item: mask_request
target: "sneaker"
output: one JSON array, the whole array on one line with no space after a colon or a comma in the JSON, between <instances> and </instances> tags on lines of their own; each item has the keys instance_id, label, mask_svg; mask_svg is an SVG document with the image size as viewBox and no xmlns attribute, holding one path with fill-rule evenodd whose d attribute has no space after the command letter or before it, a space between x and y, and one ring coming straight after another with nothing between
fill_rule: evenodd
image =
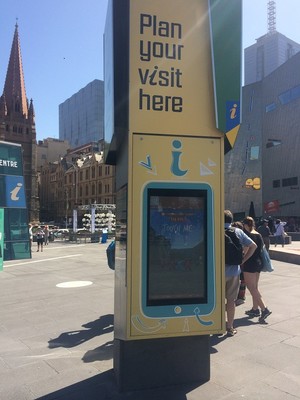
<instances>
[{"instance_id":1,"label":"sneaker","mask_svg":"<svg viewBox=\"0 0 300 400\"><path fill-rule=\"evenodd\" d=\"M262 311L261 314L260 319L259 317L259 322L261 322L265 321L265 320L268 316L272 314L272 310L271 312L268 308L264 308L266 309Z\"/></svg>"},{"instance_id":2,"label":"sneaker","mask_svg":"<svg viewBox=\"0 0 300 400\"><path fill-rule=\"evenodd\" d=\"M253 308L249 310L244 313L250 317L260 317L260 313L259 309L254 310Z\"/></svg>"},{"instance_id":3,"label":"sneaker","mask_svg":"<svg viewBox=\"0 0 300 400\"><path fill-rule=\"evenodd\" d=\"M237 330L236 329L232 327L233 328L227 328L227 335L232 337L233 336L237 333Z\"/></svg>"}]
</instances>

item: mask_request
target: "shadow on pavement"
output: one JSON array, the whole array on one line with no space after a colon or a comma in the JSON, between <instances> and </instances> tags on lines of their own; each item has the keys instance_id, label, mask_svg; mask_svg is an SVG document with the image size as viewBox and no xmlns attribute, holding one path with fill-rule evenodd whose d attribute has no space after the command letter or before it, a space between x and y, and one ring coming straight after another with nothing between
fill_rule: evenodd
<instances>
[{"instance_id":1,"label":"shadow on pavement","mask_svg":"<svg viewBox=\"0 0 300 400\"><path fill-rule=\"evenodd\" d=\"M187 394L201 385L201 383L197 383L188 385L176 386L140 391L119 393L115 379L113 369L93 377L41 397L35 400L81 400L85 399L92 400L187 400Z\"/></svg>"},{"instance_id":2,"label":"shadow on pavement","mask_svg":"<svg viewBox=\"0 0 300 400\"><path fill-rule=\"evenodd\" d=\"M69 348L74 347L91 339L97 336L107 333L112 332L114 328L114 318L112 314L107 314L94 321L92 321L81 326L86 329L73 331L65 332L59 335L59 337L49 340L48 345L49 348L53 348L62 347Z\"/></svg>"},{"instance_id":3,"label":"shadow on pavement","mask_svg":"<svg viewBox=\"0 0 300 400\"><path fill-rule=\"evenodd\" d=\"M113 358L113 341L110 341L92 350L87 351L83 357L83 359L82 357L83 362L88 363L98 361L109 360Z\"/></svg>"}]
</instances>

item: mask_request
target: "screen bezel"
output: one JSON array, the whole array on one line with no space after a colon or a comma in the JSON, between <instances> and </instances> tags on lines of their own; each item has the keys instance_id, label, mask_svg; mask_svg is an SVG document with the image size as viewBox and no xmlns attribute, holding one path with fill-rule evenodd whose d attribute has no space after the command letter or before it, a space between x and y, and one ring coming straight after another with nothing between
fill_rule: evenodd
<instances>
[{"instance_id":1,"label":"screen bezel","mask_svg":"<svg viewBox=\"0 0 300 400\"><path fill-rule=\"evenodd\" d=\"M187 316L198 314L205 315L209 314L215 308L215 285L214 281L215 277L214 237L213 194L211 187L205 183L181 183L159 182L150 182L144 188L142 197L142 214L142 285L142 310L144 314L149 317L153 317L162 318L162 317ZM180 193L182 197L198 197L205 198L205 206L206 215L204 219L206 227L205 242L206 240L206 258L205 262L206 288L205 298L192 298L184 297L164 300L150 301L148 297L149 271L149 225L150 207L149 200L152 193L161 193L167 196L169 191L170 197Z\"/></svg>"}]
</instances>

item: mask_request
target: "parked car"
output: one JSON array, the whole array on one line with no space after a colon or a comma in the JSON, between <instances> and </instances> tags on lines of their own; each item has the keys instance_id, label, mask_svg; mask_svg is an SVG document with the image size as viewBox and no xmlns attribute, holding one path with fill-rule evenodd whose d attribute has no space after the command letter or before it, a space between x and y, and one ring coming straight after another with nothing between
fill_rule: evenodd
<instances>
[{"instance_id":1,"label":"parked car","mask_svg":"<svg viewBox=\"0 0 300 400\"><path fill-rule=\"evenodd\" d=\"M53 231L53 234L55 238L63 238L67 235L69 234L69 229L58 229Z\"/></svg>"}]
</instances>

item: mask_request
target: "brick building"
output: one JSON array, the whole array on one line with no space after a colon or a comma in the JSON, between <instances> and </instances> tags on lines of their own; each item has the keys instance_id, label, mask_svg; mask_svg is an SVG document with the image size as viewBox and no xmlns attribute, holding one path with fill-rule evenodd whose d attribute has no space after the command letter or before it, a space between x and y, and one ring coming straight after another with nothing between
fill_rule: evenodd
<instances>
[{"instance_id":1,"label":"brick building","mask_svg":"<svg viewBox=\"0 0 300 400\"><path fill-rule=\"evenodd\" d=\"M81 205L102 204L115 204L115 167L104 164L102 151L93 143L72 150L58 161L54 162L45 163L41 169L40 186L41 220L46 221L54 221L62 224L66 219L70 223L72 216L73 209L78 209Z\"/></svg>"}]
</instances>

